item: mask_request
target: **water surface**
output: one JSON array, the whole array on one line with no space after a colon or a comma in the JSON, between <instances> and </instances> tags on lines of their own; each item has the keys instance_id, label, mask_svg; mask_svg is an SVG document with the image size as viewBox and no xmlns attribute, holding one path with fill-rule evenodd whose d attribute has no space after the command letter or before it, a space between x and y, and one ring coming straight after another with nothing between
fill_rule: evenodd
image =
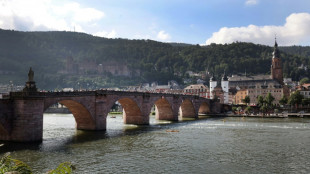
<instances>
[{"instance_id":1,"label":"water surface","mask_svg":"<svg viewBox=\"0 0 310 174\"><path fill-rule=\"evenodd\" d=\"M69 161L75 164L77 173L310 173L310 119L306 118L237 118L223 118L202 117L197 120L185 120L178 122L156 121L152 116L150 120L151 124L147 126L124 125L120 114L114 118L108 117L107 124L107 131L76 131L74 117L69 114L44 114L44 138L42 143L31 144L19 143L5 143L0 149L1 155L8 151L12 152L12 156L25 162L29 165L38 173L42 173L54 168L62 162ZM167 131L168 130L175 130L175 132Z\"/></svg>"}]
</instances>

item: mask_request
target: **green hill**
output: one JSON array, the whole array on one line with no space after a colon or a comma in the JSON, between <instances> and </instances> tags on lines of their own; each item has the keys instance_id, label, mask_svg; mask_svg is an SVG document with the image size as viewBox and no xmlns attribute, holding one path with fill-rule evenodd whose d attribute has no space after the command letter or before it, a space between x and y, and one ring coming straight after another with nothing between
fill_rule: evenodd
<instances>
[{"instance_id":1,"label":"green hill","mask_svg":"<svg viewBox=\"0 0 310 174\"><path fill-rule=\"evenodd\" d=\"M43 32L25 32L6 30L0 30L0 84L8 83L11 79L16 84L23 85L27 78L27 74L29 67L34 67L36 84L41 89L51 89L67 87L90 87L94 88L107 87L119 87L129 85L137 85L141 83L156 81L162 84L166 84L168 80L176 80L181 83L188 76L184 73L189 70L194 72L207 71L220 76L226 70L227 74L245 73L254 74L269 73L273 47L240 42L229 44L212 44L208 46L204 46L176 43L164 43L148 40L109 39L105 38L97 37L83 33L59 31ZM306 67L310 66L310 47L281 47L281 57L283 60L284 76L298 80L305 76L309 76L309 70L304 68L297 68L303 65ZM65 73L67 60L68 56L72 56L74 62L82 68L84 63L91 62L96 65L100 64L104 66L112 63L119 65L119 69L124 65L134 74L128 77L120 76L116 76L111 73L86 70L81 73Z\"/></svg>"}]
</instances>

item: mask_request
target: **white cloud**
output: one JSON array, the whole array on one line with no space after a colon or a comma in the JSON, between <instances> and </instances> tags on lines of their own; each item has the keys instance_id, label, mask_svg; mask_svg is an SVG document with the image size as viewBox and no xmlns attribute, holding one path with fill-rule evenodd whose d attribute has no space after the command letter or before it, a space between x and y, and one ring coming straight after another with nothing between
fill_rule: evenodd
<instances>
[{"instance_id":1,"label":"white cloud","mask_svg":"<svg viewBox=\"0 0 310 174\"><path fill-rule=\"evenodd\" d=\"M256 5L258 2L258 0L246 0L245 4L249 6L254 5Z\"/></svg>"},{"instance_id":2,"label":"white cloud","mask_svg":"<svg viewBox=\"0 0 310 174\"><path fill-rule=\"evenodd\" d=\"M221 28L218 32L214 32L211 38L207 39L206 44L215 43L231 43L237 41L258 43L259 44L271 45L275 42L273 39L276 33L280 45L296 45L300 44L304 42L309 42L310 36L310 13L294 13L286 18L286 23L282 26L261 26L251 25L244 27L235 27L229 28L225 27Z\"/></svg>"},{"instance_id":3,"label":"white cloud","mask_svg":"<svg viewBox=\"0 0 310 174\"><path fill-rule=\"evenodd\" d=\"M115 30L113 30L109 32L105 31L98 32L94 34L96 36L110 38L114 38L118 35L117 34Z\"/></svg>"},{"instance_id":4,"label":"white cloud","mask_svg":"<svg viewBox=\"0 0 310 174\"><path fill-rule=\"evenodd\" d=\"M166 41L170 39L172 37L170 35L163 30L162 30L157 34L157 38L163 41Z\"/></svg>"},{"instance_id":5,"label":"white cloud","mask_svg":"<svg viewBox=\"0 0 310 174\"><path fill-rule=\"evenodd\" d=\"M28 1L20 0L0 0L0 28L8 29L25 30L27 31L32 30L71 30L75 27L77 31L83 31L83 25L87 26L93 22L97 21L104 17L104 13L103 12L93 8L82 7L81 5L75 2L67 2L63 4L59 5L54 4L55 1L47 0L26 0Z\"/></svg>"}]
</instances>

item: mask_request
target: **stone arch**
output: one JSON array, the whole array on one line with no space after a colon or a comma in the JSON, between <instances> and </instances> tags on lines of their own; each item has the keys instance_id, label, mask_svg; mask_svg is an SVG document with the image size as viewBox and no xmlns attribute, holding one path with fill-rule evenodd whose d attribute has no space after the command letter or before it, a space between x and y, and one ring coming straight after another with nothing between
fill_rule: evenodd
<instances>
[{"instance_id":1,"label":"stone arch","mask_svg":"<svg viewBox=\"0 0 310 174\"><path fill-rule=\"evenodd\" d=\"M202 104L201 102L198 112L200 114L207 114L211 112L210 109L210 105L209 107L208 103L204 102Z\"/></svg>"},{"instance_id":2,"label":"stone arch","mask_svg":"<svg viewBox=\"0 0 310 174\"><path fill-rule=\"evenodd\" d=\"M143 118L143 116L140 108L137 102L134 98L128 97L121 97L114 100L112 101L114 102L109 103L108 110L108 112L115 102L118 101L121 105L123 108L123 115L124 123L127 124L148 124L148 118Z\"/></svg>"},{"instance_id":3,"label":"stone arch","mask_svg":"<svg viewBox=\"0 0 310 174\"><path fill-rule=\"evenodd\" d=\"M79 102L73 100L67 99L61 99L59 100L58 100L50 102L44 106L44 111L53 104L58 103L59 103L67 107L70 111L74 117L76 122L76 128L82 130L95 130L96 128L96 124L94 119L89 111L84 105Z\"/></svg>"},{"instance_id":4,"label":"stone arch","mask_svg":"<svg viewBox=\"0 0 310 174\"><path fill-rule=\"evenodd\" d=\"M155 108L155 118L159 120L175 120L173 113L172 107L168 100L163 97L161 98L160 98L154 102Z\"/></svg>"},{"instance_id":5,"label":"stone arch","mask_svg":"<svg viewBox=\"0 0 310 174\"><path fill-rule=\"evenodd\" d=\"M196 114L194 105L193 104L189 99L185 99L185 101L184 99L180 107L180 117L183 118L197 118L198 115Z\"/></svg>"}]
</instances>

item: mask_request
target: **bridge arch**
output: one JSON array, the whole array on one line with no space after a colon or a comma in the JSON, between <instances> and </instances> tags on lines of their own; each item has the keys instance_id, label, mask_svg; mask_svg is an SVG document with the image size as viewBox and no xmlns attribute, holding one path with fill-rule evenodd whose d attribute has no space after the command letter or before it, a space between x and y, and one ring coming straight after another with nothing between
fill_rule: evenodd
<instances>
[{"instance_id":1,"label":"bridge arch","mask_svg":"<svg viewBox=\"0 0 310 174\"><path fill-rule=\"evenodd\" d=\"M202 102L200 105L198 112L200 114L209 114L211 112L209 104L205 102Z\"/></svg>"},{"instance_id":2,"label":"bridge arch","mask_svg":"<svg viewBox=\"0 0 310 174\"><path fill-rule=\"evenodd\" d=\"M172 107L168 100L166 98L162 97L158 99L154 102L155 108L155 118L158 120L175 120L173 113Z\"/></svg>"},{"instance_id":3,"label":"bridge arch","mask_svg":"<svg viewBox=\"0 0 310 174\"><path fill-rule=\"evenodd\" d=\"M95 121L93 117L87 108L82 104L78 101L77 101L70 99L60 99L56 100L50 101L44 105L44 111L52 105L58 103L59 103L67 107L70 111L74 117L76 122L76 128L82 130L94 130L96 129L96 125Z\"/></svg>"},{"instance_id":4,"label":"bridge arch","mask_svg":"<svg viewBox=\"0 0 310 174\"><path fill-rule=\"evenodd\" d=\"M109 112L113 105L118 101L121 105L123 108L123 120L125 124L148 124L148 120L147 119L143 118L142 112L139 105L138 106L138 102L135 98L135 97L124 96L124 97L121 96L114 99L115 100L110 100L110 101L107 108L108 108L108 112ZM147 120L147 122L145 121Z\"/></svg>"},{"instance_id":5,"label":"bridge arch","mask_svg":"<svg viewBox=\"0 0 310 174\"><path fill-rule=\"evenodd\" d=\"M184 99L180 106L180 111L179 109L180 115L180 117L183 118L197 118L197 115L195 111L195 108L191 100L187 99Z\"/></svg>"}]
</instances>

